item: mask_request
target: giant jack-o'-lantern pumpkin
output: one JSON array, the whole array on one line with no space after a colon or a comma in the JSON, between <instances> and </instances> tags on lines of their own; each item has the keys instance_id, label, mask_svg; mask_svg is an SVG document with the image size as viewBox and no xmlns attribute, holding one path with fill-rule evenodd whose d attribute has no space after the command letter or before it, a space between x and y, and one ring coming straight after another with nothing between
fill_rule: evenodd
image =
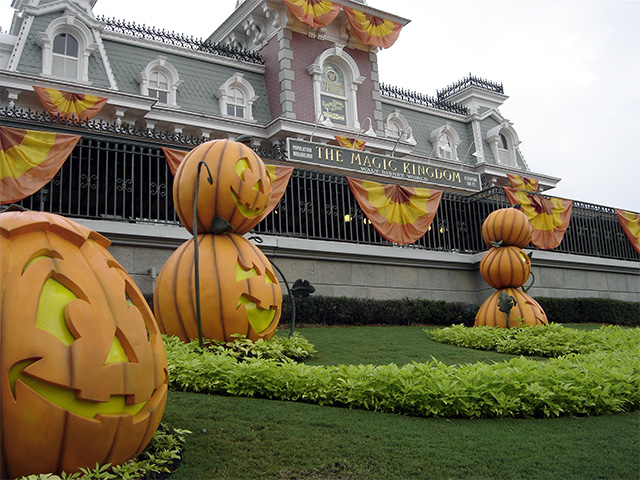
<instances>
[{"instance_id":1,"label":"giant jack-o'-lantern pumpkin","mask_svg":"<svg viewBox=\"0 0 640 480\"><path fill-rule=\"evenodd\" d=\"M509 315L509 322L510 326L519 326L525 324L534 326L547 325L548 321L547 317L541 306L529 295L516 288L504 288L493 293L481 306L475 318L475 326L491 326L507 328L507 315ZM502 292L509 297L513 297L515 303L508 314L500 309L500 296Z\"/></svg>"},{"instance_id":2,"label":"giant jack-o'-lantern pumpkin","mask_svg":"<svg viewBox=\"0 0 640 480\"><path fill-rule=\"evenodd\" d=\"M193 234L194 204L196 180L198 177L197 228L199 233L217 232L213 222L218 217L227 221L235 233L242 234L247 233L258 223L269 204L271 192L271 178L261 158L249 147L242 143L226 139L219 139L203 143L190 151L181 163L174 177L173 194L175 209L183 225ZM198 176L199 165L203 160L209 170L203 168ZM209 184L207 180L209 171L211 175L213 184Z\"/></svg>"},{"instance_id":3,"label":"giant jack-o'-lantern pumpkin","mask_svg":"<svg viewBox=\"0 0 640 480\"><path fill-rule=\"evenodd\" d=\"M35 473L78 471L80 467L95 467L96 463L121 464L144 449L160 423L167 395L167 362L161 336L152 313L134 282L106 249L111 242L95 232L63 217L44 213L11 211L0 214L0 309L1 313L0 344L0 422L2 432L0 478L12 478Z\"/></svg>"},{"instance_id":4,"label":"giant jack-o'-lantern pumpkin","mask_svg":"<svg viewBox=\"0 0 640 480\"><path fill-rule=\"evenodd\" d=\"M523 248L529 243L532 237L532 228L526 215L520 210L516 208L503 208L494 211L487 216L482 225L482 235L483 239L488 246L495 246L494 243L500 243L505 246L515 246Z\"/></svg>"},{"instance_id":5,"label":"giant jack-o'-lantern pumpkin","mask_svg":"<svg viewBox=\"0 0 640 480\"><path fill-rule=\"evenodd\" d=\"M275 332L281 313L282 293L271 264L261 251L250 241L239 235L231 233L198 235L202 337L224 341L234 340L233 334L243 335L252 340L271 338ZM161 332L176 336L185 341L198 338L195 279L194 242L193 238L181 245L169 258L158 276L154 293L154 309Z\"/></svg>"}]
</instances>

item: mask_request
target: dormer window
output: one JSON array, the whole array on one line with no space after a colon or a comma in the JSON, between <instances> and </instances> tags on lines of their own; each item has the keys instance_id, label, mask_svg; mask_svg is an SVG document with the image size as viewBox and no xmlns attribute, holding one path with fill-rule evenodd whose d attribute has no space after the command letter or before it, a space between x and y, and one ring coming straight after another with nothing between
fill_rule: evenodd
<instances>
[{"instance_id":1,"label":"dormer window","mask_svg":"<svg viewBox=\"0 0 640 480\"><path fill-rule=\"evenodd\" d=\"M491 148L496 163L501 165L516 166L516 147L520 142L516 132L508 122L505 122L491 129L487 133L487 142Z\"/></svg>"},{"instance_id":2,"label":"dormer window","mask_svg":"<svg viewBox=\"0 0 640 480\"><path fill-rule=\"evenodd\" d=\"M42 48L42 75L47 76L52 76L80 82L89 82L88 71L89 59L93 51L98 47L94 41L92 31L72 14L68 14L52 21L44 32L39 33L36 40L38 45Z\"/></svg>"},{"instance_id":3,"label":"dormer window","mask_svg":"<svg viewBox=\"0 0 640 480\"><path fill-rule=\"evenodd\" d=\"M254 121L252 108L253 104L258 98L253 87L244 77L242 73L236 73L223 84L218 90L216 94L219 100L220 114L246 120Z\"/></svg>"},{"instance_id":4,"label":"dormer window","mask_svg":"<svg viewBox=\"0 0 640 480\"><path fill-rule=\"evenodd\" d=\"M438 158L453 160L458 160L458 154L457 150L458 146L461 142L460 138L455 129L448 123L432 131L430 135L430 140L433 146L432 153Z\"/></svg>"},{"instance_id":5,"label":"dormer window","mask_svg":"<svg viewBox=\"0 0 640 480\"><path fill-rule=\"evenodd\" d=\"M158 104L170 106L177 106L177 89L182 82L176 69L167 61L166 57L158 56L157 59L149 63L143 71L138 75L137 79L140 84L141 95L147 96L157 99Z\"/></svg>"}]
</instances>

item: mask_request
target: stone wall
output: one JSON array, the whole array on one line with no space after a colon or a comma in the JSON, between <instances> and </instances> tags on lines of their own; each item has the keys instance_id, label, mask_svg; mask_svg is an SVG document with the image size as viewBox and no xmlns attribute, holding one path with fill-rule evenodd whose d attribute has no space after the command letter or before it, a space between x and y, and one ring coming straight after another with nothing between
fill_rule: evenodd
<instances>
[{"instance_id":1,"label":"stone wall","mask_svg":"<svg viewBox=\"0 0 640 480\"><path fill-rule=\"evenodd\" d=\"M316 289L316 295L386 299L407 297L473 303L482 303L494 290L482 280L478 268L483 253L469 254L428 251L405 247L386 247L299 239L284 237L263 236L260 248L283 273L290 285L298 278L309 280ZM546 251L534 251L531 268L536 281L528 293L534 297L585 297L608 298L640 302L640 263L565 254ZM185 228L172 226L129 224L115 222L82 220L83 224L103 234L113 242L109 250L130 274L145 294L152 294L155 277L176 247L191 237Z\"/></svg>"}]
</instances>

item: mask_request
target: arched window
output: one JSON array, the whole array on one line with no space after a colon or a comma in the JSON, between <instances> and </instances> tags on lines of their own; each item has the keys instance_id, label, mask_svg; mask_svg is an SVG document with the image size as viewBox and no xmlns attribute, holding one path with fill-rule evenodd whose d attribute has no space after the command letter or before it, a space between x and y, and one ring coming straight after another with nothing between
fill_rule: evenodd
<instances>
[{"instance_id":1,"label":"arched window","mask_svg":"<svg viewBox=\"0 0 640 480\"><path fill-rule=\"evenodd\" d=\"M247 120L254 121L252 108L253 104L258 98L255 94L255 91L251 84L247 81L241 73L236 73L221 86L216 93L219 100L220 114Z\"/></svg>"},{"instance_id":2,"label":"arched window","mask_svg":"<svg viewBox=\"0 0 640 480\"><path fill-rule=\"evenodd\" d=\"M430 140L433 146L432 150L432 154L435 154L437 158L456 160L458 159L458 154L457 150L458 146L461 142L461 140L455 129L448 123L432 131L430 135Z\"/></svg>"},{"instance_id":3,"label":"arched window","mask_svg":"<svg viewBox=\"0 0 640 480\"><path fill-rule=\"evenodd\" d=\"M54 38L52 54L52 74L55 76L76 79L78 78L78 62L79 47L77 39L72 35L68 33L60 33Z\"/></svg>"},{"instance_id":4,"label":"arched window","mask_svg":"<svg viewBox=\"0 0 640 480\"><path fill-rule=\"evenodd\" d=\"M158 56L157 59L149 63L142 72L138 75L137 80L140 84L141 95L152 97L157 99L158 104L173 106L177 106L177 89L182 82L177 71L171 64L167 62L166 57Z\"/></svg>"},{"instance_id":5,"label":"arched window","mask_svg":"<svg viewBox=\"0 0 640 480\"><path fill-rule=\"evenodd\" d=\"M326 112L333 125L340 125L360 130L360 124L357 113L357 100L356 95L358 87L364 80L355 61L337 45L321 53L307 69L308 73L313 76L315 114L315 118L319 118L322 113Z\"/></svg>"},{"instance_id":6,"label":"arched window","mask_svg":"<svg viewBox=\"0 0 640 480\"><path fill-rule=\"evenodd\" d=\"M512 126L506 121L487 131L487 142L491 148L496 163L503 165L516 166L516 154L515 149L520 142L516 133Z\"/></svg>"},{"instance_id":7,"label":"arched window","mask_svg":"<svg viewBox=\"0 0 640 480\"><path fill-rule=\"evenodd\" d=\"M385 125L385 133L388 138L397 139L402 134L404 134L403 139L407 141L410 145L415 145L416 143L412 133L412 130L404 116L396 110L388 116Z\"/></svg>"},{"instance_id":8,"label":"arched window","mask_svg":"<svg viewBox=\"0 0 640 480\"><path fill-rule=\"evenodd\" d=\"M52 21L44 32L40 32L35 40L42 49L42 75L47 76L53 76L81 82L89 82L88 73L89 59L93 51L97 49L91 30L73 15L69 13Z\"/></svg>"}]
</instances>

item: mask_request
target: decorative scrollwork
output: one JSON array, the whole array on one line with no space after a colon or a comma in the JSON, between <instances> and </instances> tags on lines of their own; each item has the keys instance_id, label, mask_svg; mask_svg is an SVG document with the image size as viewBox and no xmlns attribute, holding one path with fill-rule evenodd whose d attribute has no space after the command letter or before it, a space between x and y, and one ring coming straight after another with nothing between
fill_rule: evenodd
<instances>
[{"instance_id":1,"label":"decorative scrollwork","mask_svg":"<svg viewBox=\"0 0 640 480\"><path fill-rule=\"evenodd\" d=\"M467 88L472 86L496 93L504 94L504 91L502 83L497 83L478 77L472 76L470 73L469 76L462 79L452 84L437 92L437 97L439 101L444 99Z\"/></svg>"},{"instance_id":2,"label":"decorative scrollwork","mask_svg":"<svg viewBox=\"0 0 640 480\"><path fill-rule=\"evenodd\" d=\"M264 65L264 59L260 54L247 51L243 49L227 46L219 43L215 43L173 32L170 32L153 27L114 19L102 16L97 19L104 23L105 30L132 36L196 51L204 52L226 57L255 64Z\"/></svg>"},{"instance_id":3,"label":"decorative scrollwork","mask_svg":"<svg viewBox=\"0 0 640 480\"><path fill-rule=\"evenodd\" d=\"M97 182L98 178L96 174L90 176L85 174L81 174L83 175L80 175L80 187L83 188L89 187L90 189L95 190L99 187Z\"/></svg>"},{"instance_id":4,"label":"decorative scrollwork","mask_svg":"<svg viewBox=\"0 0 640 480\"><path fill-rule=\"evenodd\" d=\"M469 109L462 105L444 100L445 99L436 98L414 91L380 83L379 86L381 95L391 98L400 100L425 107L433 108L463 115L469 115Z\"/></svg>"},{"instance_id":5,"label":"decorative scrollwork","mask_svg":"<svg viewBox=\"0 0 640 480\"><path fill-rule=\"evenodd\" d=\"M125 191L130 194L133 190L133 181L130 179L117 178L115 182L116 190L119 191Z\"/></svg>"}]
</instances>

